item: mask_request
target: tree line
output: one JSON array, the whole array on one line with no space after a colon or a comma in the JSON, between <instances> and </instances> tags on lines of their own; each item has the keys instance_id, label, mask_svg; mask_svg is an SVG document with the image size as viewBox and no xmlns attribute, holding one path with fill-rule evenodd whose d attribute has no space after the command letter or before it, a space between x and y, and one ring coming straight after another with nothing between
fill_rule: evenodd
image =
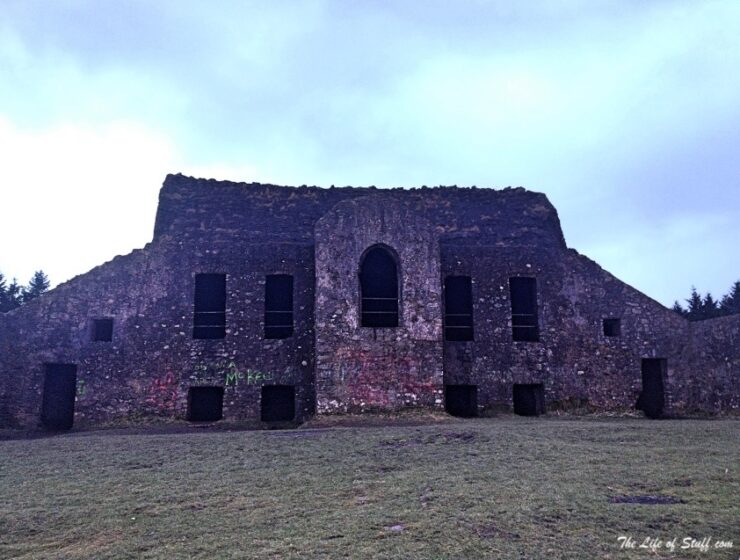
<instances>
[{"instance_id":1,"label":"tree line","mask_svg":"<svg viewBox=\"0 0 740 560\"><path fill-rule=\"evenodd\" d=\"M48 290L50 286L50 282L47 275L41 270L35 272L28 284L25 286L19 284L15 278L8 284L4 275L0 272L0 312L6 312L16 308L25 303L29 302Z\"/></svg>"},{"instance_id":2,"label":"tree line","mask_svg":"<svg viewBox=\"0 0 740 560\"><path fill-rule=\"evenodd\" d=\"M686 300L686 307L684 307L677 301L675 301L672 309L688 319L693 321L707 319L740 313L740 281L736 281L730 289L729 292L716 301L709 291L704 297L692 285L691 296Z\"/></svg>"}]
</instances>

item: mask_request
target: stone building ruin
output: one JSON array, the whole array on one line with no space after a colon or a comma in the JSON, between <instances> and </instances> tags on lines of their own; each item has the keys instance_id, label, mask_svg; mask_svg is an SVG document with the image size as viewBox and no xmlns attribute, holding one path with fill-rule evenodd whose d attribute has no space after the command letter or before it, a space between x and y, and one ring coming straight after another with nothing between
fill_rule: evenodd
<instances>
[{"instance_id":1,"label":"stone building ruin","mask_svg":"<svg viewBox=\"0 0 740 560\"><path fill-rule=\"evenodd\" d=\"M506 409L525 416L574 407L600 411L629 411L637 407L650 417L739 410L740 315L691 323L608 273L566 245L556 211L544 195L519 188L495 189L445 187L408 189L287 187L214 181L169 175L161 190L152 243L70 280L19 309L0 316L0 426L62 429L149 417L213 421L302 421L313 415L424 407L472 417Z\"/></svg>"}]
</instances>

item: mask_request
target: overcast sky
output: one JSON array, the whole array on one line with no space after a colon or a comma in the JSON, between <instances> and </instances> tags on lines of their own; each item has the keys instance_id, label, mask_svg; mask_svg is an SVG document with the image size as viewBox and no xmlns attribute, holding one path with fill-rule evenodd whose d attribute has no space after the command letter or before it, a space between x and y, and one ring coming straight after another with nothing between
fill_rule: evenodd
<instances>
[{"instance_id":1,"label":"overcast sky","mask_svg":"<svg viewBox=\"0 0 740 560\"><path fill-rule=\"evenodd\" d=\"M559 212L568 245L589 256L618 277L665 304L687 297L692 284L719 297L740 277L740 1L435 1L321 1L201 2L149 0L1 0L0 17L0 272L25 282L42 267L56 284L151 240L158 191L167 172L223 179L287 184L404 186L436 185L519 186L546 193Z\"/></svg>"}]
</instances>

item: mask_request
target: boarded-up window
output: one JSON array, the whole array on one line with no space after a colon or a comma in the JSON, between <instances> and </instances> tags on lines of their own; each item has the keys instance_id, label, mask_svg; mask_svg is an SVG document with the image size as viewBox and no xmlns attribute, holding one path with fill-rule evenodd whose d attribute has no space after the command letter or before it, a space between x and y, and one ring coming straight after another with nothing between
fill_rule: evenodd
<instances>
[{"instance_id":1,"label":"boarded-up window","mask_svg":"<svg viewBox=\"0 0 740 560\"><path fill-rule=\"evenodd\" d=\"M220 339L225 337L226 315L225 311L226 303L226 274L196 274L195 279L194 315L193 339Z\"/></svg>"},{"instance_id":2,"label":"boarded-up window","mask_svg":"<svg viewBox=\"0 0 740 560\"><path fill-rule=\"evenodd\" d=\"M113 318L99 318L92 320L91 329L91 340L94 341L108 342L112 341L113 329Z\"/></svg>"},{"instance_id":3,"label":"boarded-up window","mask_svg":"<svg viewBox=\"0 0 740 560\"><path fill-rule=\"evenodd\" d=\"M278 339L287 338L293 335L293 275L267 275L265 286L265 312L264 319L265 329L264 334L266 339Z\"/></svg>"},{"instance_id":4,"label":"boarded-up window","mask_svg":"<svg viewBox=\"0 0 740 560\"><path fill-rule=\"evenodd\" d=\"M445 339L452 341L473 341L473 310L471 278L467 276L448 276L445 280L444 292L445 308Z\"/></svg>"},{"instance_id":5,"label":"boarded-up window","mask_svg":"<svg viewBox=\"0 0 740 560\"><path fill-rule=\"evenodd\" d=\"M363 258L360 268L361 306L361 326L366 327L397 327L399 320L399 301L398 274L396 261L387 249L378 246L369 250Z\"/></svg>"},{"instance_id":6,"label":"boarded-up window","mask_svg":"<svg viewBox=\"0 0 740 560\"><path fill-rule=\"evenodd\" d=\"M512 322L512 337L514 341L539 341L539 334L537 308L537 296L536 279L529 277L513 277L509 279L510 287Z\"/></svg>"}]
</instances>

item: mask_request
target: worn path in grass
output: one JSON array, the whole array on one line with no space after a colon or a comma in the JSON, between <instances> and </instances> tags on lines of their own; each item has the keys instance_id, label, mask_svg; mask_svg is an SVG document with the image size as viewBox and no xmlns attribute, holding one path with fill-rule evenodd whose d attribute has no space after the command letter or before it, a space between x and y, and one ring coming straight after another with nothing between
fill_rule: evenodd
<instances>
[{"instance_id":1,"label":"worn path in grass","mask_svg":"<svg viewBox=\"0 0 740 560\"><path fill-rule=\"evenodd\" d=\"M0 558L397 558L402 559L551 558L739 558L740 550L740 423L736 420L679 420L502 417L417 426L386 426L279 431L137 434L92 433L0 442ZM680 549L685 538L710 539L708 551ZM680 503L611 503L612 499L637 496ZM620 549L620 536L633 538L635 550ZM663 542L652 551L640 547L650 537ZM718 540L733 541L732 550L715 549ZM666 541L676 538L676 552L666 550Z\"/></svg>"}]
</instances>

